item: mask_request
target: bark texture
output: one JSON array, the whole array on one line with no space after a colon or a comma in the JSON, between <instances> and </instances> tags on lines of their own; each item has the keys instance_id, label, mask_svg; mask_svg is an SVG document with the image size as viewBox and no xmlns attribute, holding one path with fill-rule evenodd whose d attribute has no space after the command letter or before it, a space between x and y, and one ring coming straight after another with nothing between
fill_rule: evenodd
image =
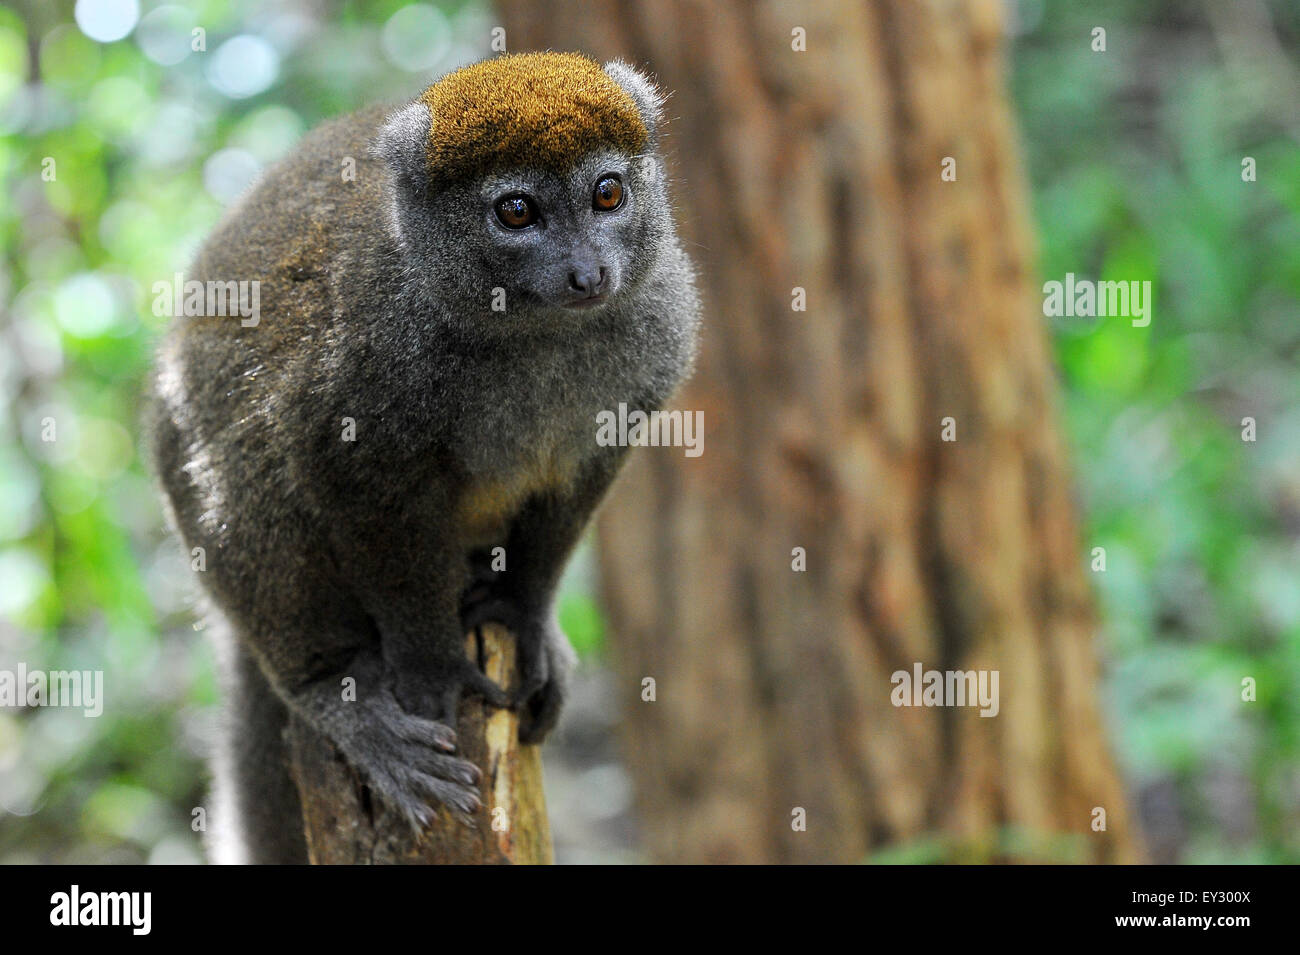
<instances>
[{"instance_id":1,"label":"bark texture","mask_svg":"<svg viewBox=\"0 0 1300 955\"><path fill-rule=\"evenodd\" d=\"M498 0L511 49L575 49L648 67L671 92L668 135L682 229L701 270L707 328L697 373L677 405L704 411L704 456L691 459L672 449L639 449L599 524L604 588L623 689L627 743L647 848L654 859L686 862L859 861L883 847L911 846L917 859L1130 861L1139 851L1098 708L1094 610L1053 396L1055 383L1036 286L1025 191L1004 86L1000 0L829 0L810 4L727 0ZM1000 714L983 719L976 709L892 706L891 673L926 668L1000 671ZM657 701L641 700L642 678L656 678ZM806 549L807 571L792 571L792 549ZM956 181L940 179L945 156L956 160ZM1106 831L1093 831L1094 807L1106 810ZM807 311L792 310L798 288L806 291ZM942 441L944 419L951 418L957 440ZM797 809L806 810L806 832L791 825Z\"/></svg>"},{"instance_id":2,"label":"bark texture","mask_svg":"<svg viewBox=\"0 0 1300 955\"><path fill-rule=\"evenodd\" d=\"M484 774L481 786L482 808L469 819L441 807L433 824L419 837L400 816L376 799L330 742L296 719L288 730L293 767L303 806L308 849L312 864L550 864L554 859L542 785L540 748L518 743L518 716L511 711L489 708L476 698L462 701L457 722L458 754L479 766ZM493 625L467 637L467 650L491 679L508 689L515 674L515 646L509 633Z\"/></svg>"}]
</instances>

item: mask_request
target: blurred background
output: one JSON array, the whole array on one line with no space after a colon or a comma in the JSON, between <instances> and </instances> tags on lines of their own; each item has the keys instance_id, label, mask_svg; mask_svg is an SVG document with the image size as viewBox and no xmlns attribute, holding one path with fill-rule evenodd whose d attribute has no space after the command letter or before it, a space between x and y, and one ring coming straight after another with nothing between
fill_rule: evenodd
<instances>
[{"instance_id":1,"label":"blurred background","mask_svg":"<svg viewBox=\"0 0 1300 955\"><path fill-rule=\"evenodd\" d=\"M1110 745L1150 858L1163 862L1300 862L1300 226L1300 7L1293 3L1179 2L1023 0L1003 4L1011 106L1020 142L1039 257L1031 286L1066 275L1154 280L1156 321L1138 337L1126 322L1045 321L1061 385L1060 409L1082 524L1079 561L1104 540L1108 569L1087 575L1099 608L1098 651L1105 664L1097 691ZM19 0L0 9L0 464L0 668L103 670L108 698L101 718L56 708L0 708L0 862L202 862L190 811L206 799L205 751L214 728L217 699L211 651L191 610L191 577L140 459L137 421L141 382L163 321L149 310L151 284L181 270L225 207L318 121L374 101L410 98L446 70L487 55L499 17L486 3L307 0L154 3L150 0ZM640 861L648 857L628 762L638 754L618 745L616 688L590 544L566 577L560 620L584 660L575 697L544 761L558 862ZM1108 69L1098 71L1088 35L1095 24L1108 26ZM1234 693L1245 675L1258 679L1258 701L1244 708ZM1244 415L1268 422L1251 445L1240 440ZM1258 182L1240 183L1241 157L1256 159ZM888 839L869 858L908 862L926 855L891 856ZM41 421L55 419L58 441L42 441ZM56 158L54 179L42 178L45 157Z\"/></svg>"}]
</instances>

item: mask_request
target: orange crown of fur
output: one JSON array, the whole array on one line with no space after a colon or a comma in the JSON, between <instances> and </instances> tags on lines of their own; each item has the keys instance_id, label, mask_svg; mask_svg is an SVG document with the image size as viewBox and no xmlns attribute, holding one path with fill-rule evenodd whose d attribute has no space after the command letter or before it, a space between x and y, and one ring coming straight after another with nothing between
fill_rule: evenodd
<instances>
[{"instance_id":1,"label":"orange crown of fur","mask_svg":"<svg viewBox=\"0 0 1300 955\"><path fill-rule=\"evenodd\" d=\"M431 111L431 126L427 152L432 179L444 181L467 178L506 167L531 166L560 171L570 168L584 155L598 149L611 147L631 154L642 150L649 137L634 100L593 59L574 53L525 53L496 57L453 71L426 90L421 99Z\"/></svg>"}]
</instances>

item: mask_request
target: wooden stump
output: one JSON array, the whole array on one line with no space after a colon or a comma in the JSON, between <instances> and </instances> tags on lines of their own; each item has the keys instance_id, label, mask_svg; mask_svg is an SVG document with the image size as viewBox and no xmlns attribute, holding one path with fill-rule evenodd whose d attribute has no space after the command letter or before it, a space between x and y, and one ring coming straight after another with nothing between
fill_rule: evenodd
<instances>
[{"instance_id":1,"label":"wooden stump","mask_svg":"<svg viewBox=\"0 0 1300 955\"><path fill-rule=\"evenodd\" d=\"M479 699L462 700L457 723L458 754L484 770L480 790L482 807L470 818L440 807L434 823L418 836L404 819L378 799L330 742L295 718L289 727L288 738L292 767L300 794L310 861L315 864L551 864L553 853L543 791L540 747L519 744L517 715L511 711L488 707ZM515 680L515 643L509 633L499 627L489 626L467 636L467 652L490 678L506 688Z\"/></svg>"}]
</instances>

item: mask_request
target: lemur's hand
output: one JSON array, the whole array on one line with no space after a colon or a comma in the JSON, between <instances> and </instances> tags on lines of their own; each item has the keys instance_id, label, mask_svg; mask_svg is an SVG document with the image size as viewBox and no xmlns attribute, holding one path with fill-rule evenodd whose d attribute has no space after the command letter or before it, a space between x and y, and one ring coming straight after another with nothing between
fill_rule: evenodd
<instances>
[{"instance_id":1,"label":"lemur's hand","mask_svg":"<svg viewBox=\"0 0 1300 955\"><path fill-rule=\"evenodd\" d=\"M520 711L519 739L526 743L540 743L555 725L567 693L568 678L576 658L567 639L548 613L526 612L508 597L499 593L482 592L471 595L462 610L462 624L468 632L490 622L500 623L514 635L517 648L518 685L510 692L510 703Z\"/></svg>"}]
</instances>

